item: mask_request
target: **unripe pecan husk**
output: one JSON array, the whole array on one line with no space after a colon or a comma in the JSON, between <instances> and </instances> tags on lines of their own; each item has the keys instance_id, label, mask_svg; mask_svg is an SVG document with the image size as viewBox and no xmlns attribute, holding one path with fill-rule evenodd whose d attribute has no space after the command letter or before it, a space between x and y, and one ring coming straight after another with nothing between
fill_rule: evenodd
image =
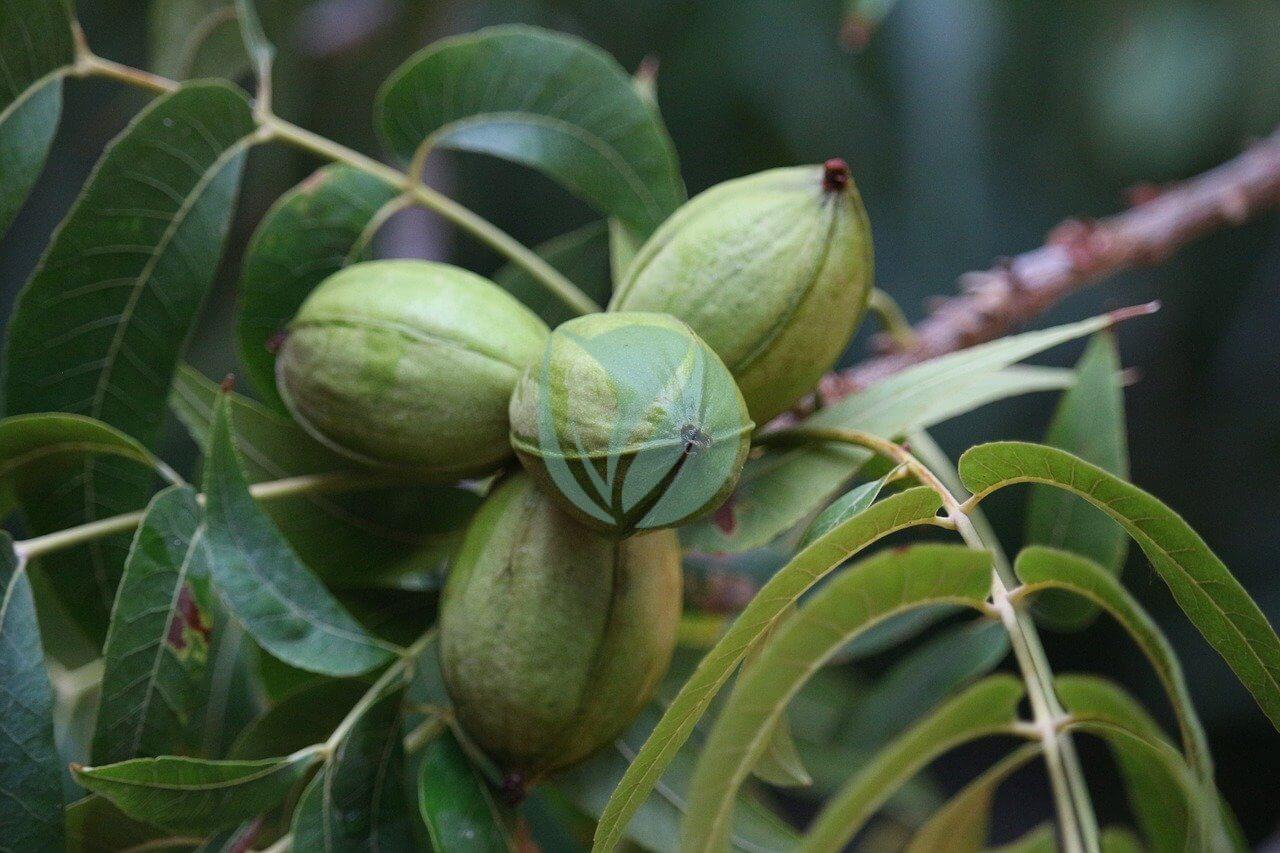
<instances>
[{"instance_id":1,"label":"unripe pecan husk","mask_svg":"<svg viewBox=\"0 0 1280 853\"><path fill-rule=\"evenodd\" d=\"M658 531L619 541L595 534L563 514L526 475L519 474L499 485L482 506L470 527L443 594L440 618L441 670L459 722L471 740L489 755L506 776L533 783L550 773L581 761L624 731L649 699L670 664L681 607L680 551L674 531Z\"/></svg>"}]
</instances>

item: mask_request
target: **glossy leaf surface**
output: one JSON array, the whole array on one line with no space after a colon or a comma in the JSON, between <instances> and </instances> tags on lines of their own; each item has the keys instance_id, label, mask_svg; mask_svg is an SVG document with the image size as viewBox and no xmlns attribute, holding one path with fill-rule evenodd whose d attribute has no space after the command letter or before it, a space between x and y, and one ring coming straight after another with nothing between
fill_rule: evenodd
<instances>
[{"instance_id":1,"label":"glossy leaf surface","mask_svg":"<svg viewBox=\"0 0 1280 853\"><path fill-rule=\"evenodd\" d=\"M110 424L150 448L157 443L174 368L209 288L228 227L253 124L245 96L225 84L203 83L188 85L151 103L108 148L17 301L4 357L6 410L9 414L61 411L85 415ZM111 458L88 458L77 471L56 483L62 498L28 515L33 530L44 533L144 506L152 484L127 463ZM49 576L61 600L91 637L101 639L128 544L128 537L111 537L49 558Z\"/></svg>"},{"instance_id":2,"label":"glossy leaf surface","mask_svg":"<svg viewBox=\"0 0 1280 853\"><path fill-rule=\"evenodd\" d=\"M390 150L407 161L422 148L450 148L490 154L536 168L590 202L605 215L619 218L640 235L647 235L685 199L673 146L659 117L636 92L628 75L612 58L594 46L570 36L522 26L502 26L442 40L412 56L384 83L377 106L377 124Z\"/></svg>"},{"instance_id":3,"label":"glossy leaf surface","mask_svg":"<svg viewBox=\"0 0 1280 853\"><path fill-rule=\"evenodd\" d=\"M304 670L336 676L361 674L389 660L393 650L368 634L338 603L323 585L300 561L250 495L231 437L230 402L224 398L217 407L203 481L206 498L207 531L205 541L211 577L229 611L264 649L289 664Z\"/></svg>"}]
</instances>

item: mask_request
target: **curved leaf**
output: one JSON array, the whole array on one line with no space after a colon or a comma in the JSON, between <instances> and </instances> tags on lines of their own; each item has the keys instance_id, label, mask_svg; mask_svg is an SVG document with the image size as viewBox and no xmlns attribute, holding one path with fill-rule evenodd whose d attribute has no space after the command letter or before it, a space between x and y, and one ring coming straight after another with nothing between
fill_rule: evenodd
<instances>
[{"instance_id":1,"label":"curved leaf","mask_svg":"<svg viewBox=\"0 0 1280 853\"><path fill-rule=\"evenodd\" d=\"M1113 335L1105 331L1094 336L1077 365L1078 382L1064 393L1043 443L1068 451L1123 479L1129 476L1119 356ZM1129 545L1125 534L1101 512L1060 489L1038 486L1031 488L1027 503L1025 543L1056 547L1090 558L1112 575L1120 575ZM1081 630L1096 617L1097 608L1087 600L1050 591L1036 601L1036 617L1056 630Z\"/></svg>"},{"instance_id":2,"label":"curved leaf","mask_svg":"<svg viewBox=\"0 0 1280 853\"><path fill-rule=\"evenodd\" d=\"M860 696L853 697L848 717L841 729L841 739L869 751L877 749L960 687L987 674L1006 657L1009 647L1007 630L996 620L977 619L944 629L901 658Z\"/></svg>"},{"instance_id":3,"label":"curved leaf","mask_svg":"<svg viewBox=\"0 0 1280 853\"><path fill-rule=\"evenodd\" d=\"M630 818L641 805L703 713L753 643L802 593L853 555L885 535L910 527L933 522L941 504L936 494L928 488L918 487L890 496L834 528L799 553L756 594L717 644L703 657L693 675L684 684L618 784L598 822L594 846L608 850L618 843Z\"/></svg>"},{"instance_id":4,"label":"curved leaf","mask_svg":"<svg viewBox=\"0 0 1280 853\"><path fill-rule=\"evenodd\" d=\"M1024 585L1017 595L1030 595L1045 589L1059 589L1082 597L1107 611L1130 635L1148 659L1160 680L1177 716L1187 760L1203 779L1212 780L1213 770L1208 745L1174 650L1157 625L1114 576L1088 558L1044 547L1032 546L1021 552L1015 562L1015 572Z\"/></svg>"},{"instance_id":5,"label":"curved leaf","mask_svg":"<svg viewBox=\"0 0 1280 853\"><path fill-rule=\"evenodd\" d=\"M488 784L472 764L451 731L447 728L424 748L417 789L419 810L429 832L433 849L440 851L473 851L483 853L518 849L518 844L510 834L502 808Z\"/></svg>"},{"instance_id":6,"label":"curved leaf","mask_svg":"<svg viewBox=\"0 0 1280 853\"><path fill-rule=\"evenodd\" d=\"M1072 324L1008 337L924 362L891 376L812 415L805 425L854 429L892 440L913 429L923 429L999 400L1028 393L1066 388L1076 380L1073 372L1040 367L1010 366L1048 348L1092 333L1111 322L1105 316ZM823 444L788 449L748 461L730 504L710 518L695 522L682 530L682 539L689 548L710 553L748 550L768 543L829 503L873 456L864 448Z\"/></svg>"},{"instance_id":7,"label":"curved leaf","mask_svg":"<svg viewBox=\"0 0 1280 853\"><path fill-rule=\"evenodd\" d=\"M207 528L204 542L211 577L230 613L264 649L288 664L305 670L335 676L360 674L388 661L394 649L368 635L299 560L251 496L232 443L229 401L224 397L217 407L204 476Z\"/></svg>"},{"instance_id":8,"label":"curved leaf","mask_svg":"<svg viewBox=\"0 0 1280 853\"><path fill-rule=\"evenodd\" d=\"M735 794L766 745L772 725L815 670L857 634L886 617L927 604L948 603L984 608L991 580L991 554L953 545L921 545L877 554L843 571L812 596L760 651L757 663L741 672L699 759L690 791L690 811L684 827L682 847L693 850L719 849L723 846ZM821 849L838 849L838 843Z\"/></svg>"},{"instance_id":9,"label":"curved leaf","mask_svg":"<svg viewBox=\"0 0 1280 853\"><path fill-rule=\"evenodd\" d=\"M1061 450L1019 442L999 442L973 447L962 456L959 465L961 476L977 501L996 490L1020 482L1044 483L1071 491L1106 512L1134 538L1171 591L1184 613L1230 666L1273 724L1280 729L1280 640L1260 609L1221 561L1183 519L1153 496L1101 469Z\"/></svg>"},{"instance_id":10,"label":"curved leaf","mask_svg":"<svg viewBox=\"0 0 1280 853\"><path fill-rule=\"evenodd\" d=\"M70 16L65 0L8 0L0 10L0 67L5 71L0 77L0 236L6 231L37 178L46 158L60 118L62 98L62 78L76 58Z\"/></svg>"},{"instance_id":11,"label":"curved leaf","mask_svg":"<svg viewBox=\"0 0 1280 853\"><path fill-rule=\"evenodd\" d=\"M292 829L294 849L311 851L384 850L409 850L414 848L412 826L409 820L409 807L404 789L401 726L403 690L397 690L381 697L359 716L353 726L339 742L321 770L308 786L293 815Z\"/></svg>"},{"instance_id":12,"label":"curved leaf","mask_svg":"<svg viewBox=\"0 0 1280 853\"><path fill-rule=\"evenodd\" d=\"M277 701L236 736L228 757L240 759L256 759L267 758L286 750L300 750L309 745L327 740L357 702L370 688L369 682L357 679L325 679L298 689Z\"/></svg>"},{"instance_id":13,"label":"curved leaf","mask_svg":"<svg viewBox=\"0 0 1280 853\"><path fill-rule=\"evenodd\" d=\"M65 810L66 826L66 853L116 853L123 850L133 850L144 845L143 849L162 851L193 850L196 846L196 839L182 837L128 817L103 796L92 794L68 805Z\"/></svg>"},{"instance_id":14,"label":"curved leaf","mask_svg":"<svg viewBox=\"0 0 1280 853\"><path fill-rule=\"evenodd\" d=\"M188 85L151 103L108 148L16 303L4 359L6 407L9 414L54 411L82 414L106 422L151 448L157 443L174 368L209 288L229 223L240 176L254 126L247 99L228 85L201 83ZM48 532L143 506L152 484L121 460L88 458L75 473L53 484L64 496L28 518L35 533ZM113 537L49 557L49 577L61 600L91 637L102 639L129 537Z\"/></svg>"},{"instance_id":15,"label":"curved leaf","mask_svg":"<svg viewBox=\"0 0 1280 853\"><path fill-rule=\"evenodd\" d=\"M261 506L304 563L331 585L368 587L373 584L433 588L443 579L446 561L460 543L462 534L482 498L473 491L458 486L401 486L363 489L339 495L308 494L274 500ZM329 473L349 468L352 462L317 443L292 421L241 395L228 394L232 410L235 441L246 477L251 483L301 475ZM222 394L219 386L184 364L178 369L170 404L197 444L207 452L216 404Z\"/></svg>"},{"instance_id":16,"label":"curved leaf","mask_svg":"<svg viewBox=\"0 0 1280 853\"><path fill-rule=\"evenodd\" d=\"M320 756L315 747L284 757L253 761L214 761L169 756L137 759L98 767L71 767L77 782L87 789L105 796L128 816L175 832L210 833L233 827L277 805Z\"/></svg>"},{"instance_id":17,"label":"curved leaf","mask_svg":"<svg viewBox=\"0 0 1280 853\"><path fill-rule=\"evenodd\" d=\"M105 644L102 689L91 754L95 763L107 764L145 756L191 753L197 744L199 716L207 701L207 669L213 620L205 577L200 577L201 515L194 489L173 486L154 497L138 529L123 574Z\"/></svg>"},{"instance_id":18,"label":"curved leaf","mask_svg":"<svg viewBox=\"0 0 1280 853\"><path fill-rule=\"evenodd\" d=\"M237 79L249 68L249 59L242 40L234 2L230 0L156 0L149 7L148 22L149 67L160 75L179 80L212 77Z\"/></svg>"},{"instance_id":19,"label":"curved leaf","mask_svg":"<svg viewBox=\"0 0 1280 853\"><path fill-rule=\"evenodd\" d=\"M989 853L1059 853L1056 828L1052 823L1045 823L1029 831L1019 838L1011 842L997 847L989 848ZM1104 844L1103 851L1110 851Z\"/></svg>"},{"instance_id":20,"label":"curved leaf","mask_svg":"<svg viewBox=\"0 0 1280 853\"><path fill-rule=\"evenodd\" d=\"M116 456L162 472L172 480L177 476L136 440L109 425L85 416L52 412L14 416L0 420L0 486L11 488L22 502L38 504L41 497L68 467L82 463L86 457L97 455Z\"/></svg>"},{"instance_id":21,"label":"curved leaf","mask_svg":"<svg viewBox=\"0 0 1280 853\"><path fill-rule=\"evenodd\" d=\"M644 238L685 200L674 148L659 117L636 92L628 75L612 58L594 46L571 36L523 26L501 26L439 41L414 55L387 79L376 104L377 125L389 148L402 159L414 158L422 149L447 148L480 152L508 159L542 171L610 216L618 218Z\"/></svg>"},{"instance_id":22,"label":"curved leaf","mask_svg":"<svg viewBox=\"0 0 1280 853\"><path fill-rule=\"evenodd\" d=\"M1198 780L1183 758L1167 741L1154 720L1120 688L1107 680L1093 676L1071 675L1055 678L1056 692L1073 719L1067 729L1093 734L1106 740L1114 753L1129 793L1130 804L1151 848L1158 851L1207 850L1226 850L1234 848L1228 840L1217 809L1216 795L1210 785Z\"/></svg>"},{"instance_id":23,"label":"curved leaf","mask_svg":"<svg viewBox=\"0 0 1280 853\"><path fill-rule=\"evenodd\" d=\"M656 703L650 703L628 732L588 761L555 777L553 783L574 805L593 818L600 816L615 788L661 718L663 713ZM695 737L677 751L653 791L639 808L627 828L627 837L645 849L658 850L670 847L679 833L680 824L687 812L687 794L700 744ZM796 841L795 833L756 798L744 792L739 794L729 843L732 850L753 853L790 849Z\"/></svg>"},{"instance_id":24,"label":"curved leaf","mask_svg":"<svg viewBox=\"0 0 1280 853\"><path fill-rule=\"evenodd\" d=\"M1022 683L1011 675L995 675L981 681L949 700L882 750L837 793L831 798L810 827L800 849L808 851L837 850L845 844L897 788L933 760L957 745L985 736L1010 732L1017 717L1017 706L1024 694Z\"/></svg>"},{"instance_id":25,"label":"curved leaf","mask_svg":"<svg viewBox=\"0 0 1280 853\"><path fill-rule=\"evenodd\" d=\"M236 320L236 337L240 361L259 395L279 411L286 411L275 385L275 342L307 295L324 279L350 263L365 259L373 233L384 217L380 212L397 197L397 190L384 181L347 165L325 166L277 200L257 228L242 261Z\"/></svg>"},{"instance_id":26,"label":"curved leaf","mask_svg":"<svg viewBox=\"0 0 1280 853\"><path fill-rule=\"evenodd\" d=\"M535 247L537 254L599 304L607 303L610 291L610 263L609 232L604 222L594 222L553 238ZM579 314L549 290L524 268L509 262L495 274L493 280L541 317L552 329Z\"/></svg>"},{"instance_id":27,"label":"curved leaf","mask_svg":"<svg viewBox=\"0 0 1280 853\"><path fill-rule=\"evenodd\" d=\"M63 845L63 823L62 764L54 742L53 721L54 697L45 664L29 577L8 534L0 530L0 578L6 587L0 603L0 712L0 832L0 851L19 853L34 850L61 850Z\"/></svg>"},{"instance_id":28,"label":"curved leaf","mask_svg":"<svg viewBox=\"0 0 1280 853\"><path fill-rule=\"evenodd\" d=\"M946 850L955 853L977 853L985 848L989 832L992 804L997 788L1014 773L1040 754L1040 744L1027 744L1004 757L959 791L916 832L906 853L927 853L931 851Z\"/></svg>"},{"instance_id":29,"label":"curved leaf","mask_svg":"<svg viewBox=\"0 0 1280 853\"><path fill-rule=\"evenodd\" d=\"M874 502L886 482L886 476L869 482L860 484L834 501L813 520L800 539L800 547L803 548L840 523L864 510Z\"/></svg>"}]
</instances>

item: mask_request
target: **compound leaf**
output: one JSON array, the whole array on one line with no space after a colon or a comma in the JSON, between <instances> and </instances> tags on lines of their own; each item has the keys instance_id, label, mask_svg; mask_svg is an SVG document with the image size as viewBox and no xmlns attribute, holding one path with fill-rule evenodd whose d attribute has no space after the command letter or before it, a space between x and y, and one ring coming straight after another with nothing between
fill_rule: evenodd
<instances>
[{"instance_id":1,"label":"compound leaf","mask_svg":"<svg viewBox=\"0 0 1280 853\"><path fill-rule=\"evenodd\" d=\"M406 161L429 149L448 148L486 153L538 169L610 216L618 218L643 238L685 200L674 148L659 117L633 88L631 79L611 57L596 47L574 37L525 26L501 26L439 41L414 55L387 79L376 104L377 124L387 146Z\"/></svg>"},{"instance_id":2,"label":"compound leaf","mask_svg":"<svg viewBox=\"0 0 1280 853\"><path fill-rule=\"evenodd\" d=\"M158 494L148 506L127 559L105 644L102 692L91 751L94 763L107 764L139 757L194 752L201 715L207 700L209 652L213 618L201 566L201 514L193 488L174 486Z\"/></svg>"},{"instance_id":3,"label":"compound leaf","mask_svg":"<svg viewBox=\"0 0 1280 853\"><path fill-rule=\"evenodd\" d=\"M1068 675L1054 679L1057 693L1075 721L1068 728L1102 737L1112 749L1124 780L1137 821L1152 850L1165 851L1233 849L1218 809L1217 796L1210 781L1198 779L1180 754L1168 743L1155 721L1122 689L1105 679L1084 675Z\"/></svg>"},{"instance_id":4,"label":"compound leaf","mask_svg":"<svg viewBox=\"0 0 1280 853\"><path fill-rule=\"evenodd\" d=\"M973 447L960 458L959 468L962 478L977 500L1007 485L1024 482L1054 485L1072 492L1106 512L1133 537L1171 591L1179 606L1215 650L1223 657L1272 722L1280 729L1280 641L1263 612L1219 559L1181 517L1148 493L1066 452L1044 446L1018 442L998 442Z\"/></svg>"},{"instance_id":5,"label":"compound leaf","mask_svg":"<svg viewBox=\"0 0 1280 853\"><path fill-rule=\"evenodd\" d=\"M620 781L599 819L595 846L607 849L618 843L632 815L640 807L715 696L752 645L800 595L849 558L877 540L899 530L932 522L941 504L935 492L920 486L885 498L821 536L776 573L754 597L714 647L707 652L690 678L686 681Z\"/></svg>"},{"instance_id":6,"label":"compound leaf","mask_svg":"<svg viewBox=\"0 0 1280 853\"><path fill-rule=\"evenodd\" d=\"M751 667L744 668L713 727L700 757L691 786L689 815L684 825L682 847L693 850L719 849L724 845L735 794L767 744L772 725L814 671L856 635L881 619L927 604L944 603L982 607L990 586L991 554L954 545L921 545L877 554L848 568L821 588L791 618L780 624ZM839 842L820 849L839 849Z\"/></svg>"},{"instance_id":7,"label":"compound leaf","mask_svg":"<svg viewBox=\"0 0 1280 853\"><path fill-rule=\"evenodd\" d=\"M244 255L238 294L236 333L239 358L259 395L281 412L285 411L275 384L275 343L306 297L324 279L348 264L365 258L374 232L383 219L379 212L397 197L397 189L364 172L343 164L324 167L278 199L260 223Z\"/></svg>"},{"instance_id":8,"label":"compound leaf","mask_svg":"<svg viewBox=\"0 0 1280 853\"><path fill-rule=\"evenodd\" d=\"M1064 393L1043 443L1067 451L1123 479L1129 475L1119 358L1113 334L1102 332L1094 336L1077 365L1078 381ZM1025 541L1030 544L1046 545L1087 556L1110 573L1119 576L1127 553L1128 537L1105 514L1061 489L1033 486L1028 497ZM1087 600L1050 591L1036 602L1036 618L1058 630L1082 630L1096 617L1097 607Z\"/></svg>"},{"instance_id":9,"label":"compound leaf","mask_svg":"<svg viewBox=\"0 0 1280 853\"><path fill-rule=\"evenodd\" d=\"M1213 779L1212 761L1204 732L1193 705L1179 662L1171 645L1155 622L1110 572L1088 558L1040 546L1032 546L1021 552L1015 562L1015 572L1024 585L1018 594L1031 595L1047 589L1058 589L1081 597L1106 610L1130 635L1148 659L1161 682L1177 716L1187 760L1203 779Z\"/></svg>"},{"instance_id":10,"label":"compound leaf","mask_svg":"<svg viewBox=\"0 0 1280 853\"><path fill-rule=\"evenodd\" d=\"M108 148L15 304L4 361L6 408L10 414L64 410L101 420L153 448L158 440L173 371L211 283L223 243L254 124L246 97L228 85L196 82L152 102ZM64 497L27 516L35 533L47 532L142 507L153 485L128 462L108 457L88 457L76 471L52 485ZM90 636L101 641L129 539L117 535L47 558L49 580L64 604Z\"/></svg>"},{"instance_id":11,"label":"compound leaf","mask_svg":"<svg viewBox=\"0 0 1280 853\"><path fill-rule=\"evenodd\" d=\"M394 649L370 636L332 596L320 581L302 564L251 496L231 440L230 401L223 397L216 410L204 477L207 526L205 542L212 579L230 613L265 650L288 664L312 672L335 676L360 674L388 661Z\"/></svg>"}]
</instances>

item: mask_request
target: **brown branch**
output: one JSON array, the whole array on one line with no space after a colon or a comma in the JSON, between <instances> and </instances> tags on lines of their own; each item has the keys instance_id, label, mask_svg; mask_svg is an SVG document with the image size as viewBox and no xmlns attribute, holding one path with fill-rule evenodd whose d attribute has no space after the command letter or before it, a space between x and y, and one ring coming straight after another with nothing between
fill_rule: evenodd
<instances>
[{"instance_id":1,"label":"brown branch","mask_svg":"<svg viewBox=\"0 0 1280 853\"><path fill-rule=\"evenodd\" d=\"M1168 188L1144 186L1131 191L1133 208L1100 221L1069 219L1053 230L1042 247L998 262L989 270L967 273L959 279L961 294L943 300L914 329L915 343L910 347L892 349L841 372L825 376L818 390L825 404L837 400L911 365L997 338L1031 321L1065 297L1124 270L1164 262L1184 245L1208 233L1241 224L1268 209L1280 207L1280 129L1225 164Z\"/></svg>"}]
</instances>

